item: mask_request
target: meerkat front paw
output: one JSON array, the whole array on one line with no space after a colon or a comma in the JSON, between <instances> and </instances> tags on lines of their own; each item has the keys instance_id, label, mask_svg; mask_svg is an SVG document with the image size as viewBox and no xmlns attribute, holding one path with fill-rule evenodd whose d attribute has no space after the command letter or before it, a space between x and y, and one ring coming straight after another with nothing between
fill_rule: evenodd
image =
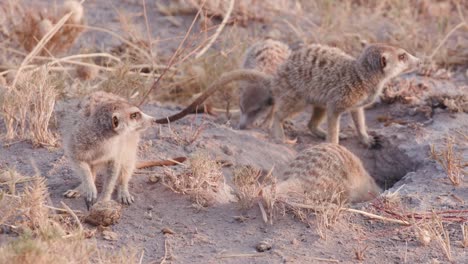
<instances>
[{"instance_id":1,"label":"meerkat front paw","mask_svg":"<svg viewBox=\"0 0 468 264\"><path fill-rule=\"evenodd\" d=\"M130 191L120 190L118 194L118 201L122 203L123 204L129 205L133 203L134 201L134 197L128 192Z\"/></svg>"},{"instance_id":2,"label":"meerkat front paw","mask_svg":"<svg viewBox=\"0 0 468 264\"><path fill-rule=\"evenodd\" d=\"M367 147L367 148L374 149L378 149L382 148L382 139L380 136L376 135L377 136L368 136L361 139L361 143Z\"/></svg>"},{"instance_id":3,"label":"meerkat front paw","mask_svg":"<svg viewBox=\"0 0 468 264\"><path fill-rule=\"evenodd\" d=\"M95 186L92 187L94 188L90 188L85 192L84 193L85 202L88 210L96 203L97 199L97 190Z\"/></svg>"}]
</instances>

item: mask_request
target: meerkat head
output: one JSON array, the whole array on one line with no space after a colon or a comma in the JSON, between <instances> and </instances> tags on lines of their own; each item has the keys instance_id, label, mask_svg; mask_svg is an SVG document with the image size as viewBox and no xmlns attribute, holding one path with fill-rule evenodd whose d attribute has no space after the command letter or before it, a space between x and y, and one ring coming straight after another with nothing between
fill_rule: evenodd
<instances>
[{"instance_id":1,"label":"meerkat head","mask_svg":"<svg viewBox=\"0 0 468 264\"><path fill-rule=\"evenodd\" d=\"M105 103L97 107L94 113L93 113L95 122L96 122L100 125L102 129L115 133L120 134L124 134L142 131L149 127L154 123L156 119L144 113L137 107L127 103L123 102L112 102L108 103Z\"/></svg>"},{"instance_id":2,"label":"meerkat head","mask_svg":"<svg viewBox=\"0 0 468 264\"><path fill-rule=\"evenodd\" d=\"M372 177L365 172L364 173L364 177L360 178L356 189L350 193L350 198L349 198L351 203L358 203L368 201L373 199L380 195L381 192L382 194L382 189L380 188Z\"/></svg>"},{"instance_id":3,"label":"meerkat head","mask_svg":"<svg viewBox=\"0 0 468 264\"><path fill-rule=\"evenodd\" d=\"M239 123L239 129L245 129L254 122L256 118L262 114L274 104L274 99L269 89L266 89L258 84L248 84L251 85L255 85L246 90L241 96L239 105L241 111L241 115Z\"/></svg>"},{"instance_id":4,"label":"meerkat head","mask_svg":"<svg viewBox=\"0 0 468 264\"><path fill-rule=\"evenodd\" d=\"M358 60L368 71L373 72L381 72L386 79L392 78L402 73L408 72L413 70L417 68L421 62L418 58L412 55L405 50L401 48L391 46L383 44L373 44L366 47L362 53Z\"/></svg>"}]
</instances>

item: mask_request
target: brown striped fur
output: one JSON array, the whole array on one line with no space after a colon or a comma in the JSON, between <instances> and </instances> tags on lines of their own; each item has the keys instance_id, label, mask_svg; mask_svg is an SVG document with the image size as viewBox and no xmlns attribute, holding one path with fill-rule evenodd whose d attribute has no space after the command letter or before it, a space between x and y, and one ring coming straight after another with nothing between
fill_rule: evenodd
<instances>
[{"instance_id":1,"label":"brown striped fur","mask_svg":"<svg viewBox=\"0 0 468 264\"><path fill-rule=\"evenodd\" d=\"M342 113L350 111L361 142L368 147L373 147L377 144L376 139L368 136L365 122L364 107L372 103L381 92L386 81L406 71L414 69L418 64L420 60L400 48L394 47L383 44L374 44L365 48L360 56L356 59L345 53L339 49L321 45L313 44L292 53L289 58L278 70L270 85L279 94L275 106L275 115L273 119L272 136L276 139L284 141L283 121L292 115L301 111L309 104L314 106L314 111L308 125L312 133L322 138L326 137L328 142L339 143L339 121ZM318 127L327 115L328 133Z\"/></svg>"},{"instance_id":2,"label":"brown striped fur","mask_svg":"<svg viewBox=\"0 0 468 264\"><path fill-rule=\"evenodd\" d=\"M295 159L290 163L283 176L282 181L277 184L277 194L287 196L296 194L313 193L318 198L326 200L332 196L335 192L341 192L342 198L352 203L367 201L379 195L381 191L373 179L364 168L360 159L344 147L337 144L329 143L321 143L301 151Z\"/></svg>"},{"instance_id":3,"label":"brown striped fur","mask_svg":"<svg viewBox=\"0 0 468 264\"><path fill-rule=\"evenodd\" d=\"M240 103L241 115L239 125L239 129L245 129L255 121L255 119L263 113L268 112L268 114L264 122L270 121L273 116L273 105L275 95L272 93L270 88L257 81L242 81L240 84ZM252 69L262 72L271 76L276 72L278 67L287 59L290 54L290 50L287 45L279 41L268 39L266 40L257 42L246 50L241 68L246 69Z\"/></svg>"}]
</instances>

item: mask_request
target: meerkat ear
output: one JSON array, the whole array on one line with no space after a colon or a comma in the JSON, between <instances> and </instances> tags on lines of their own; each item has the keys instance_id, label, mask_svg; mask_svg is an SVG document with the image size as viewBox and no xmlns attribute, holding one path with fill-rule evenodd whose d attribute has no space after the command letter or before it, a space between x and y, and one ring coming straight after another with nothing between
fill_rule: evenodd
<instances>
[{"instance_id":1,"label":"meerkat ear","mask_svg":"<svg viewBox=\"0 0 468 264\"><path fill-rule=\"evenodd\" d=\"M112 116L112 127L114 130L118 130L120 125L120 118L118 114L119 113L113 113Z\"/></svg>"},{"instance_id":2,"label":"meerkat ear","mask_svg":"<svg viewBox=\"0 0 468 264\"><path fill-rule=\"evenodd\" d=\"M382 54L380 60L380 64L382 69L383 69L385 68L387 64L387 60L386 55Z\"/></svg>"}]
</instances>

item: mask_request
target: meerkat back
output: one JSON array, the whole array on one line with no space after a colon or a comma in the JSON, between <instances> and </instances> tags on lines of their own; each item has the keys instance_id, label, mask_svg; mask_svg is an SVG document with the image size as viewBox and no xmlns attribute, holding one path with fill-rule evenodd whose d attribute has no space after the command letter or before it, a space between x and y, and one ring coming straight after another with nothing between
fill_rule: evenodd
<instances>
[{"instance_id":1,"label":"meerkat back","mask_svg":"<svg viewBox=\"0 0 468 264\"><path fill-rule=\"evenodd\" d=\"M253 69L270 75L274 75L279 67L289 56L291 52L288 46L283 42L268 39L256 43L246 50L241 67L244 69ZM274 102L274 96L269 87L262 83L250 81L242 81L240 85L240 108L242 113L239 128L243 129L253 123L257 117L259 115L272 106Z\"/></svg>"},{"instance_id":2,"label":"meerkat back","mask_svg":"<svg viewBox=\"0 0 468 264\"><path fill-rule=\"evenodd\" d=\"M289 165L284 174L284 180L278 184L278 192L287 195L293 193L307 193L312 194L320 199L327 200L337 193L341 193L343 199L353 203L366 201L376 197L381 191L372 177L368 174L359 158L344 147L337 144L329 143L322 143L303 150Z\"/></svg>"}]
</instances>

